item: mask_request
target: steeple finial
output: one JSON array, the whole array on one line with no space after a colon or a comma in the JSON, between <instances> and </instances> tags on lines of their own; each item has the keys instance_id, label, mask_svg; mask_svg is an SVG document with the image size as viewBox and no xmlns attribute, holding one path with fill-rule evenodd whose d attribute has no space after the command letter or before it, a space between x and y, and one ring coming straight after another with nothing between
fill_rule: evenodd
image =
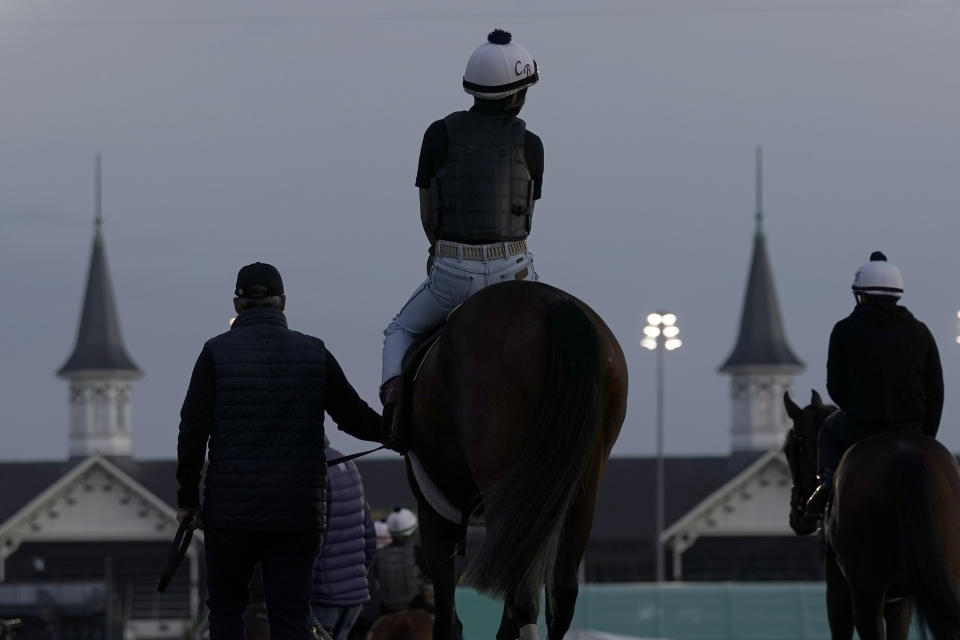
<instances>
[{"instance_id":1,"label":"steeple finial","mask_svg":"<svg viewBox=\"0 0 960 640\"><path fill-rule=\"evenodd\" d=\"M101 154L97 153L95 157L95 227L96 237L99 238L101 234L102 222L102 207L101 184Z\"/></svg>"},{"instance_id":2,"label":"steeple finial","mask_svg":"<svg viewBox=\"0 0 960 640\"><path fill-rule=\"evenodd\" d=\"M756 161L756 210L755 214L756 222L756 233L760 234L763 232L762 227L763 216L762 199L762 147L758 145L755 152Z\"/></svg>"}]
</instances>

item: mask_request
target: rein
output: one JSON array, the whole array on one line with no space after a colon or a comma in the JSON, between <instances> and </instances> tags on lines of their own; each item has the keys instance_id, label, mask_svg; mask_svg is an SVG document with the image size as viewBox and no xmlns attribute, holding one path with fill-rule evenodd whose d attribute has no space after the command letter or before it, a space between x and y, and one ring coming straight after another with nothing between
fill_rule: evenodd
<instances>
[{"instance_id":1,"label":"rein","mask_svg":"<svg viewBox=\"0 0 960 640\"><path fill-rule=\"evenodd\" d=\"M327 467L332 466L340 463L350 461L380 450L385 448L385 444L378 447L367 451L365 451L356 453L335 458L326 462Z\"/></svg>"}]
</instances>

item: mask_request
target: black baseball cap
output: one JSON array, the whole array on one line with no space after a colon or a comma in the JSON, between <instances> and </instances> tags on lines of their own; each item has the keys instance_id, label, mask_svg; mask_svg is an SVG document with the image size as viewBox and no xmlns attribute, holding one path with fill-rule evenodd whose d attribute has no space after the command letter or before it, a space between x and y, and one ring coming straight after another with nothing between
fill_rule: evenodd
<instances>
[{"instance_id":1,"label":"black baseball cap","mask_svg":"<svg viewBox=\"0 0 960 640\"><path fill-rule=\"evenodd\" d=\"M235 293L236 297L253 298L260 298L284 295L284 287L279 271L272 265L260 262L256 262L240 268L237 277Z\"/></svg>"}]
</instances>

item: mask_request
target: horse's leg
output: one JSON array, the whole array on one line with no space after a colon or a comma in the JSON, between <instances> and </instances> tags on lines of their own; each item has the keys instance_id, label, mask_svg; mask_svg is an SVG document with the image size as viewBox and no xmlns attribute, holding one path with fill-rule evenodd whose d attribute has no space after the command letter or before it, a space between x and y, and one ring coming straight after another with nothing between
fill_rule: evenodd
<instances>
[{"instance_id":1,"label":"horse's leg","mask_svg":"<svg viewBox=\"0 0 960 640\"><path fill-rule=\"evenodd\" d=\"M840 569L833 549L827 544L824 562L826 585L826 595L828 618L832 640L852 640L854 628L853 611L853 603L850 592L850 588Z\"/></svg>"},{"instance_id":2,"label":"horse's leg","mask_svg":"<svg viewBox=\"0 0 960 640\"><path fill-rule=\"evenodd\" d=\"M519 631L513 623L509 608L505 602L502 612L501 622L496 635L496 640L514 640L517 638Z\"/></svg>"},{"instance_id":3,"label":"horse's leg","mask_svg":"<svg viewBox=\"0 0 960 640\"><path fill-rule=\"evenodd\" d=\"M578 574L580 561L588 543L593 521L596 491L599 484L602 468L602 464L596 463L586 469L584 479L568 512L561 532L554 567L547 579L546 590L546 620L549 640L562 640L573 619L578 592Z\"/></svg>"},{"instance_id":4,"label":"horse's leg","mask_svg":"<svg viewBox=\"0 0 960 640\"><path fill-rule=\"evenodd\" d=\"M913 599L905 597L898 600L886 603L884 607L884 616L886 623L886 640L907 640L913 613Z\"/></svg>"},{"instance_id":5,"label":"horse's leg","mask_svg":"<svg viewBox=\"0 0 960 640\"><path fill-rule=\"evenodd\" d=\"M858 584L852 585L854 618L856 630L861 640L885 640L884 623L884 617L883 613L886 587L878 582L875 576L873 580L860 580Z\"/></svg>"},{"instance_id":6,"label":"horse's leg","mask_svg":"<svg viewBox=\"0 0 960 640\"><path fill-rule=\"evenodd\" d=\"M456 573L456 547L460 534L460 527L436 514L430 506L421 502L418 511L420 516L419 520L424 556L429 567L434 586L435 603L433 640L460 640L462 626L456 614L455 603Z\"/></svg>"},{"instance_id":7,"label":"horse's leg","mask_svg":"<svg viewBox=\"0 0 960 640\"><path fill-rule=\"evenodd\" d=\"M510 620L509 629L505 630L509 634L502 637L498 631L497 640L539 640L539 632L536 624L539 611L539 594L519 596L518 594L508 594L504 609L504 620L509 616Z\"/></svg>"}]
</instances>

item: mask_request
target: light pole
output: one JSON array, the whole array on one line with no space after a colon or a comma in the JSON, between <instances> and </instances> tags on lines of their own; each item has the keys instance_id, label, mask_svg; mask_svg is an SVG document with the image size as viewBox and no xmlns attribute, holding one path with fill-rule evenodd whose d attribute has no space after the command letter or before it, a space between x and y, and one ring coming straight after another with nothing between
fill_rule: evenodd
<instances>
[{"instance_id":1,"label":"light pole","mask_svg":"<svg viewBox=\"0 0 960 640\"><path fill-rule=\"evenodd\" d=\"M663 350L671 351L680 347L683 343L679 338L679 329L676 324L677 319L675 314L664 311L648 314L646 319L647 323L643 330L644 336L640 345L649 350L655 350L657 354L656 391L656 524L655 550L656 582L664 582L664 550L660 539L664 528L664 466L663 443L664 386L663 375Z\"/></svg>"}]
</instances>

